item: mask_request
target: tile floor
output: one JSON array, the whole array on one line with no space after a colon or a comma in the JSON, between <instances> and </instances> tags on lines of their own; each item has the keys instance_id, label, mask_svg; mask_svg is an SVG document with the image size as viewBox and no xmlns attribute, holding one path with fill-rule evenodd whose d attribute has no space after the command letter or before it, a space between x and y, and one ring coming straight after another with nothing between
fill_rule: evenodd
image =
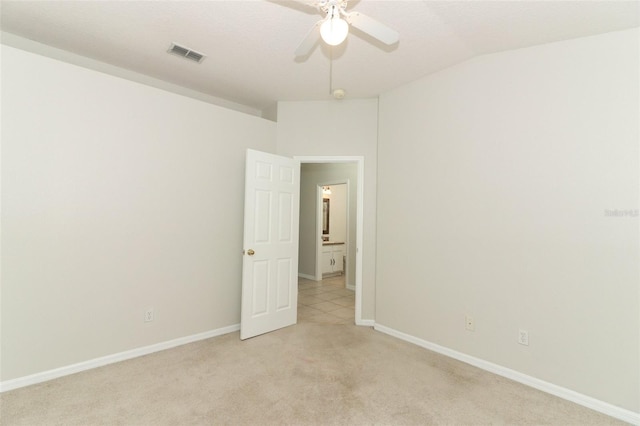
<instances>
[{"instance_id":1,"label":"tile floor","mask_svg":"<svg viewBox=\"0 0 640 426\"><path fill-rule=\"evenodd\" d=\"M355 318L355 292L345 288L345 277L342 275L324 279L321 281L316 281L300 278L298 284L298 322L308 322L338 324L354 324Z\"/></svg>"}]
</instances>

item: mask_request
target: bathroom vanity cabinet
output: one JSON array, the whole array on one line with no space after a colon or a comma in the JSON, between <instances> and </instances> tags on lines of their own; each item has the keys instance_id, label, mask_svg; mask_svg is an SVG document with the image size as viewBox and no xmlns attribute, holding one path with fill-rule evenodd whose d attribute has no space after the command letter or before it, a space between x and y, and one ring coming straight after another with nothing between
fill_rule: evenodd
<instances>
[{"instance_id":1,"label":"bathroom vanity cabinet","mask_svg":"<svg viewBox=\"0 0 640 426\"><path fill-rule=\"evenodd\" d=\"M345 242L324 242L322 248L322 274L325 275L344 273L343 258L345 254Z\"/></svg>"}]
</instances>

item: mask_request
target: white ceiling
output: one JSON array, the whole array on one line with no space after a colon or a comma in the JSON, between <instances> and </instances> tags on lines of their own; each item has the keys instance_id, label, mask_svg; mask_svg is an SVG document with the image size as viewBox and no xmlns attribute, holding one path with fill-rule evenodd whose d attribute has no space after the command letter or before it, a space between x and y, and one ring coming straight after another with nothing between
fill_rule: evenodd
<instances>
[{"instance_id":1,"label":"white ceiling","mask_svg":"<svg viewBox=\"0 0 640 426\"><path fill-rule=\"evenodd\" d=\"M260 110L271 108L278 100L330 100L330 50L320 43L303 61L294 57L293 52L320 16L315 10L293 1L244 0L172 1L1 1L1 27L3 31L209 95ZM343 45L333 49L333 88L345 88L348 98L368 98L478 55L640 26L639 1L395 1L351 0L347 10L357 10L397 30L400 34L400 43L389 48L353 29ZM201 65L166 53L173 41L207 55Z\"/></svg>"}]
</instances>

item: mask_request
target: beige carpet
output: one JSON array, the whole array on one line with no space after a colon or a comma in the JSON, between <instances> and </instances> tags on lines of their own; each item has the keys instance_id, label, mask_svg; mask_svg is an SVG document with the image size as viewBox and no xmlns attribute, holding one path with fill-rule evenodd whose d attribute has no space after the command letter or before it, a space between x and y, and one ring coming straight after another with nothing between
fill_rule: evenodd
<instances>
[{"instance_id":1,"label":"beige carpet","mask_svg":"<svg viewBox=\"0 0 640 426\"><path fill-rule=\"evenodd\" d=\"M614 419L380 333L369 328L350 325L313 323L306 322L242 342L237 332L9 392L0 395L0 421L2 425L166 425L219 424L240 425L285 424L293 425L314 424L354 425L367 424L407 425L444 424L553 424L561 425L624 424Z\"/></svg>"}]
</instances>

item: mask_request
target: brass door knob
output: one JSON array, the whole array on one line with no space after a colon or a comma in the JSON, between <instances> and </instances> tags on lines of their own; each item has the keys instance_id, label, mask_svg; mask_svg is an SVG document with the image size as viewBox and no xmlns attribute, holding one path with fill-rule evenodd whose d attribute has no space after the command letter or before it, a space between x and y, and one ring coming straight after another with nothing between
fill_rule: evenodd
<instances>
[{"instance_id":1,"label":"brass door knob","mask_svg":"<svg viewBox=\"0 0 640 426\"><path fill-rule=\"evenodd\" d=\"M252 249L249 249L247 252L247 253L249 256L253 256L255 253L256 252Z\"/></svg>"}]
</instances>

